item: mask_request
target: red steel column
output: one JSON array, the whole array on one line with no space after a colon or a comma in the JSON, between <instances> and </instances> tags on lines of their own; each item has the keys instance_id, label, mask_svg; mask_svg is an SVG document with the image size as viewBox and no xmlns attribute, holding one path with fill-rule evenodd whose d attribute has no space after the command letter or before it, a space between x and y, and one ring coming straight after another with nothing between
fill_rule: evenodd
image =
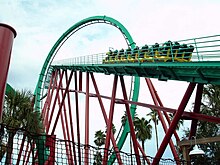
<instances>
[{"instance_id":1,"label":"red steel column","mask_svg":"<svg viewBox=\"0 0 220 165\"><path fill-rule=\"evenodd\" d=\"M129 107L129 104L127 103L125 104L126 110L126 112L129 124L131 137L132 137L133 145L135 153L137 164L139 165L141 164L140 157L138 149L138 144L135 133L134 126L131 115ZM121 84L123 95L125 100L128 100L127 96L126 89L124 81L123 76L120 76Z\"/></svg>"},{"instance_id":2,"label":"red steel column","mask_svg":"<svg viewBox=\"0 0 220 165\"><path fill-rule=\"evenodd\" d=\"M84 161L85 165L88 165L89 163L89 72L86 72L86 98L85 113L85 148Z\"/></svg>"},{"instance_id":3,"label":"red steel column","mask_svg":"<svg viewBox=\"0 0 220 165\"><path fill-rule=\"evenodd\" d=\"M103 163L101 164L106 165L107 165L108 153L109 148L110 144L110 137L112 130L112 125L113 117L114 109L115 101L117 86L118 77L119 76L115 75L113 84L112 95L110 106L109 116L109 120L107 126L107 131L106 136L105 147L104 154Z\"/></svg>"},{"instance_id":4,"label":"red steel column","mask_svg":"<svg viewBox=\"0 0 220 165\"><path fill-rule=\"evenodd\" d=\"M202 97L203 91L203 84L198 84L197 89L196 95L194 108L193 113L200 113L200 109ZM197 127L198 119L193 119L191 123L191 127L190 131L189 138L190 140L192 136L195 136Z\"/></svg>"},{"instance_id":5,"label":"red steel column","mask_svg":"<svg viewBox=\"0 0 220 165\"><path fill-rule=\"evenodd\" d=\"M11 26L4 24L0 23L0 123L2 119L2 116L3 103L4 99L5 91L7 77L10 61L12 47L14 38L16 37L16 32Z\"/></svg>"},{"instance_id":6,"label":"red steel column","mask_svg":"<svg viewBox=\"0 0 220 165\"><path fill-rule=\"evenodd\" d=\"M187 104L190 97L196 85L195 83L190 83L180 104L177 111L174 116L174 117L166 134L154 159L152 163L152 165L156 165L159 164L160 159L164 152L166 148L166 147L170 140L172 135L174 132L178 122L182 115L184 111L186 104Z\"/></svg>"},{"instance_id":7,"label":"red steel column","mask_svg":"<svg viewBox=\"0 0 220 165\"><path fill-rule=\"evenodd\" d=\"M159 97L155 91L155 89L150 79L145 79L148 85L152 98L154 102L154 104L158 106L159 104L162 108L163 106L163 105L160 99L159 98ZM163 127L165 133L167 133L168 129L165 121L161 111L157 111L158 115L159 118ZM169 144L172 152L175 159L176 160L180 161L179 160L179 157L176 150L174 145L172 139L170 139ZM165 117L167 115L165 111L164 113ZM168 123L170 126L170 122L168 119ZM177 131L174 131L174 135L176 132Z\"/></svg>"}]
</instances>

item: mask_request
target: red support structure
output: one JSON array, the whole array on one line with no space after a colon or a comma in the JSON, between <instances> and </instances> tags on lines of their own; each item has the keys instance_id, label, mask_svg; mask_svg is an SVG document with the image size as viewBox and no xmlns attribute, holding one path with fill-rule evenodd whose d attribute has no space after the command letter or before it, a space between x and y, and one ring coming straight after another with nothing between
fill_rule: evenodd
<instances>
[{"instance_id":1,"label":"red support structure","mask_svg":"<svg viewBox=\"0 0 220 165\"><path fill-rule=\"evenodd\" d=\"M72 139L70 139L69 126L67 117L66 106L65 102L64 101L63 108L63 114L64 116L63 121L66 131L67 139L64 140L67 140L69 150L69 154L68 156L71 163L72 165L73 163L72 152L72 148L70 140ZM67 70L65 73L66 85L68 82ZM62 90L61 91L62 96L63 98L64 94ZM67 97L68 97L69 91L68 89L67 93ZM62 111L61 113L61 118L62 116ZM69 107L68 108L69 110Z\"/></svg>"},{"instance_id":2,"label":"red support structure","mask_svg":"<svg viewBox=\"0 0 220 165\"><path fill-rule=\"evenodd\" d=\"M116 98L118 76L115 75L113 83L112 94L109 96L100 95L93 73L86 73L85 80L85 87L82 92L82 72L78 76L76 70L74 73L72 70L70 76L67 71L61 69L60 74L52 76L53 84L50 83L50 87L48 93L44 109L44 113L45 118L53 118L53 123L55 119L55 124L53 125L52 134L54 133L58 121L60 116L63 130L63 134L65 142L68 161L69 164L89 164L90 157L89 148L89 102L90 101L89 97L97 97L102 113L104 119L107 126L107 133L104 153L103 164L107 164L110 144L112 142L116 157L119 165L123 164L120 156L120 152L117 146L112 130L112 125L114 114L114 107L117 103L125 105L133 146L136 158L136 164L141 164L140 154L142 154L149 165L150 161L147 159L146 155L138 142L135 135L133 122L131 117L129 104L133 104L139 106L146 107L157 111L165 132L166 134L164 138L153 162L153 164L157 164L164 152L168 143L170 144L171 151L172 151L177 164L178 164L179 159L175 149L171 138L175 133L175 129L180 118L188 119L212 121L219 123L219 118L197 113L201 102L202 89L203 85L201 84L197 86L197 91L194 112L184 112L185 107L195 87L196 83L190 83L190 84L177 110L175 109L164 107L151 81L147 79L146 80L150 93L155 105L131 101L127 98L126 87L123 76L119 76L120 79L123 98ZM80 147L80 125L79 104L78 95L81 94L85 94L85 143L84 154ZM78 148L76 149L67 142L72 141L75 143L74 138L73 122L71 106L71 92L74 92L75 96L74 108L74 118L76 116L77 139L76 141ZM106 113L102 98L111 100L110 104L109 117ZM91 75L91 80L94 86L95 93L89 93L90 84L89 75ZM75 75L74 80L75 89L70 89L70 82L73 74ZM171 121L167 119L163 118L167 116L169 112L175 114L173 120ZM57 114L53 116L53 109L58 106L59 106ZM50 108L50 104L53 104L52 108ZM57 89L57 93L53 91ZM175 136L178 141L178 136ZM47 129L49 130L50 125Z\"/></svg>"},{"instance_id":3,"label":"red support structure","mask_svg":"<svg viewBox=\"0 0 220 165\"><path fill-rule=\"evenodd\" d=\"M5 94L6 82L9 68L11 53L13 42L13 41L16 36L16 32L11 26L4 24L0 23L0 123L2 120L2 113L4 98Z\"/></svg>"},{"instance_id":4,"label":"red support structure","mask_svg":"<svg viewBox=\"0 0 220 165\"><path fill-rule=\"evenodd\" d=\"M78 92L75 92L75 100L76 116L76 120L77 124L76 122L77 128L77 139L79 146L78 144L78 149L79 165L81 165L81 156L80 141L80 129L79 120L80 122L79 117L79 111L78 96ZM75 82L75 91L79 90L78 89L78 87L77 84L78 86L77 79L77 73L75 70L74 74ZM79 84L82 84L82 82L79 82ZM78 79L81 81L82 81L82 79Z\"/></svg>"},{"instance_id":5,"label":"red support structure","mask_svg":"<svg viewBox=\"0 0 220 165\"><path fill-rule=\"evenodd\" d=\"M128 119L130 130L131 135L133 143L134 150L135 152L136 160L138 165L141 165L140 157L138 149L138 144L135 133L134 126L131 115L129 105L130 104L126 103L125 102L126 112ZM126 92L125 84L124 81L123 76L120 76L122 90L124 98L124 100L128 100Z\"/></svg>"},{"instance_id":6,"label":"red support structure","mask_svg":"<svg viewBox=\"0 0 220 165\"><path fill-rule=\"evenodd\" d=\"M174 132L179 120L181 117L187 104L192 93L196 85L195 83L190 83L186 92L181 102L177 111L174 116L174 117L166 134L164 138L156 155L153 161L152 165L157 165L159 162L166 148L166 147L170 140L172 135Z\"/></svg>"},{"instance_id":7,"label":"red support structure","mask_svg":"<svg viewBox=\"0 0 220 165\"><path fill-rule=\"evenodd\" d=\"M52 121L55 108L59 93L59 89L61 88L62 80L64 72L65 71L63 71L60 77L60 80L58 88L56 85L56 91L57 89L53 104L50 116L48 125L46 129L46 133L48 134L50 127ZM55 78L54 82L55 80L56 82L56 76ZM56 84L55 82L53 83Z\"/></svg>"},{"instance_id":8,"label":"red support structure","mask_svg":"<svg viewBox=\"0 0 220 165\"><path fill-rule=\"evenodd\" d=\"M184 111L182 116L181 118L190 120L195 119L205 121L216 123L220 123L220 121L218 117L210 116L204 114L189 112ZM136 102L128 100L125 101L124 99L117 99L117 102L123 104L127 103L137 105L139 106L148 108L153 109L160 111L172 113L176 113L177 109L170 108L158 106L145 103L140 102ZM107 96L100 95L99 94L100 98L111 99L111 97ZM70 90L71 92L75 92L77 90ZM80 90L80 93L84 93L86 92L81 92ZM93 95L94 97L94 94L90 94Z\"/></svg>"},{"instance_id":9,"label":"red support structure","mask_svg":"<svg viewBox=\"0 0 220 165\"><path fill-rule=\"evenodd\" d=\"M112 93L112 97L110 107L109 116L109 120L107 126L107 132L105 146L104 156L103 161L103 165L107 165L108 154L108 150L110 145L110 137L112 130L112 123L113 119L114 107L116 94L117 84L118 77L119 76L115 75L113 85Z\"/></svg>"},{"instance_id":10,"label":"red support structure","mask_svg":"<svg viewBox=\"0 0 220 165\"><path fill-rule=\"evenodd\" d=\"M62 109L60 114L61 118L61 121L63 134L65 142L66 150L66 152L69 164L73 164L72 153L70 142L70 140L68 134L68 128L64 127L66 126L66 123L65 123L62 111ZM58 97L58 103L61 107L61 103L60 99L61 100L59 96ZM65 102L63 106L64 108L65 110ZM62 98L63 96L63 91L62 93Z\"/></svg>"},{"instance_id":11,"label":"red support structure","mask_svg":"<svg viewBox=\"0 0 220 165\"><path fill-rule=\"evenodd\" d=\"M98 99L102 113L105 121L106 125L108 124L109 120L106 113L101 97L96 83L93 73L89 73L91 74L91 78L96 92L96 95ZM118 165L119 164L121 165L122 163L121 156L120 158L119 150L116 143L113 133L111 131L111 138L113 145L116 155L118 161Z\"/></svg>"},{"instance_id":12,"label":"red support structure","mask_svg":"<svg viewBox=\"0 0 220 165\"><path fill-rule=\"evenodd\" d=\"M49 86L48 87L48 91L46 100L43 107L41 115L45 128L47 128L48 124L48 120L51 101L53 94L55 86L54 84L53 86L53 82L55 82L54 80L57 74L57 69L54 73L53 71L52 73Z\"/></svg>"},{"instance_id":13,"label":"red support structure","mask_svg":"<svg viewBox=\"0 0 220 165\"><path fill-rule=\"evenodd\" d=\"M84 161L85 165L88 165L89 163L89 74L90 73L86 72L86 98L85 113L85 152Z\"/></svg>"},{"instance_id":14,"label":"red support structure","mask_svg":"<svg viewBox=\"0 0 220 165\"><path fill-rule=\"evenodd\" d=\"M76 151L74 143L75 143L74 135L73 124L72 114L71 103L70 98L70 94L68 91L67 95L68 99L68 103L69 115L70 131L71 131L71 141L73 142L73 146L74 158L74 163L77 164ZM67 71L65 74L66 80L66 85L68 83L67 78Z\"/></svg>"},{"instance_id":15,"label":"red support structure","mask_svg":"<svg viewBox=\"0 0 220 165\"><path fill-rule=\"evenodd\" d=\"M46 101L43 108L42 112L41 116L42 115L44 125L46 129L48 128L49 124L49 118L50 108L52 97L54 92L55 86L54 84L56 83L56 77L58 73L57 69L54 73L53 71L52 74L49 87L48 86L48 91Z\"/></svg>"},{"instance_id":16,"label":"red support structure","mask_svg":"<svg viewBox=\"0 0 220 165\"><path fill-rule=\"evenodd\" d=\"M26 159L29 147L29 143L27 143L25 151L23 158L23 163L24 161L23 165L26 161Z\"/></svg>"},{"instance_id":17,"label":"red support structure","mask_svg":"<svg viewBox=\"0 0 220 165\"><path fill-rule=\"evenodd\" d=\"M24 134L22 140L19 152L17 161L16 165L19 165L21 157L21 156L24 146L25 141L27 136Z\"/></svg>"},{"instance_id":18,"label":"red support structure","mask_svg":"<svg viewBox=\"0 0 220 165\"><path fill-rule=\"evenodd\" d=\"M28 147L27 150L28 151L29 150L28 154L25 165L28 165L29 163L30 156L34 148L35 144L33 143L29 143L30 145L30 151ZM34 162L36 159L36 157L34 157Z\"/></svg>"},{"instance_id":19,"label":"red support structure","mask_svg":"<svg viewBox=\"0 0 220 165\"><path fill-rule=\"evenodd\" d=\"M160 106L163 107L163 104L160 98L159 97L159 96L153 85L151 80L150 79L146 80L150 83L154 94L157 101ZM169 125L171 124L171 121L167 113L167 112L164 111L163 113L165 117L166 118ZM176 141L180 141L179 137L176 131L174 131L174 135L176 139Z\"/></svg>"},{"instance_id":20,"label":"red support structure","mask_svg":"<svg viewBox=\"0 0 220 165\"><path fill-rule=\"evenodd\" d=\"M79 75L79 88L78 86L80 92L81 90L82 92L82 72L80 70Z\"/></svg>"},{"instance_id":21,"label":"red support structure","mask_svg":"<svg viewBox=\"0 0 220 165\"><path fill-rule=\"evenodd\" d=\"M55 129L57 125L58 120L61 113L62 107L64 103L67 92L68 92L70 83L72 78L73 72L74 71L71 71L68 82L66 86L65 92L64 92L62 100L60 105L59 108L56 119L55 118L54 126L51 133L53 135L55 131ZM58 96L59 91L61 84L62 86L62 79L61 77L60 83L58 89L59 87L57 94L57 98Z\"/></svg>"},{"instance_id":22,"label":"red support structure","mask_svg":"<svg viewBox=\"0 0 220 165\"><path fill-rule=\"evenodd\" d=\"M46 161L44 165L55 165L55 149L56 145L55 147L56 143L56 136L54 135L50 135L52 136L47 136L46 142L46 146L49 147L50 153L48 160Z\"/></svg>"},{"instance_id":23,"label":"red support structure","mask_svg":"<svg viewBox=\"0 0 220 165\"><path fill-rule=\"evenodd\" d=\"M196 95L194 108L193 113L199 113L200 111L201 102L203 90L203 84L198 84L197 89ZM192 136L195 136L196 132L197 124L198 120L197 119L193 119L191 123L191 126L189 138L190 140Z\"/></svg>"},{"instance_id":24,"label":"red support structure","mask_svg":"<svg viewBox=\"0 0 220 165\"><path fill-rule=\"evenodd\" d=\"M154 104L158 106L158 98L159 96L154 93L156 93L152 83L150 80L151 79L145 79L147 83L152 97L154 102ZM161 111L157 111L158 115L159 118L163 127L165 133L167 133L168 128L167 127L163 116ZM177 153L174 145L172 139L170 139L169 144L172 152L174 156L175 160L179 160L179 157ZM164 107L163 106L163 105L161 101L159 99L160 103L159 101L160 106ZM166 114L167 115L165 111L164 114ZM169 120L168 118L168 122L169 124ZM176 133L176 131L173 132Z\"/></svg>"},{"instance_id":25,"label":"red support structure","mask_svg":"<svg viewBox=\"0 0 220 165\"><path fill-rule=\"evenodd\" d=\"M141 144L137 143L139 149L144 157L145 161L146 160L148 164L149 165L151 164L148 158L147 159L147 155L146 155L144 150L143 149L140 145Z\"/></svg>"},{"instance_id":26,"label":"red support structure","mask_svg":"<svg viewBox=\"0 0 220 165\"><path fill-rule=\"evenodd\" d=\"M66 147L66 151L68 159L69 164L73 164L72 152L72 148L70 142L69 144L70 139L68 122L67 118L65 102L65 96L68 95L69 91L69 86L72 78L73 72L70 73L69 80L67 80L68 78L67 74L67 70L63 70L60 74L59 76L60 78L58 88L57 85L57 81L55 81L56 78L57 80L57 77L54 77L54 83L53 82L52 94L55 87L57 91L57 92L54 100L52 112L51 111L49 124L46 128L48 134L49 130L49 129L53 115L55 106L56 106L57 100L58 100L59 109L54 124L52 131L52 135L54 134L57 123L60 116L61 116L61 121L64 138ZM65 92L62 91L62 84L63 76L65 73L66 85ZM51 97L54 97L49 95L48 96L51 102ZM49 116L48 111L49 111L48 109L46 116ZM59 94L61 91L61 95L62 97L61 99ZM62 113L62 109L64 110ZM54 75L58 76L57 74ZM48 107L43 107L46 108Z\"/></svg>"}]
</instances>

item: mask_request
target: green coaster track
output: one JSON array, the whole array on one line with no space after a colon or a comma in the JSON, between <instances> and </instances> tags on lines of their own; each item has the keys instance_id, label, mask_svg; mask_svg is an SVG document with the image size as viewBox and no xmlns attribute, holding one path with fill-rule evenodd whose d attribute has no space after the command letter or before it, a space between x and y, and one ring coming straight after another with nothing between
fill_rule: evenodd
<instances>
[{"instance_id":1,"label":"green coaster track","mask_svg":"<svg viewBox=\"0 0 220 165\"><path fill-rule=\"evenodd\" d=\"M75 33L82 28L96 23L103 23L111 25L119 29L121 33L122 33L124 37L126 42L131 49L135 49L135 43L132 38L128 31L121 23L114 19L110 17L104 16L94 16L82 20L75 24L71 27L59 38L50 51L43 65L38 81L35 91L36 100L35 105L35 109L39 111L40 111L41 107L41 97L43 97L44 84L48 75L50 71L50 67L53 60L59 50L66 40ZM127 121L126 124L119 140L117 145L120 151L121 147L122 148L130 129ZM137 101L138 99L139 91L140 79L137 75L134 80L133 92L132 101ZM131 105L130 109L132 117L133 118L135 113L136 107L136 105ZM111 162L114 162L115 158L115 154L110 157ZM42 163L44 162L39 162Z\"/></svg>"}]
</instances>

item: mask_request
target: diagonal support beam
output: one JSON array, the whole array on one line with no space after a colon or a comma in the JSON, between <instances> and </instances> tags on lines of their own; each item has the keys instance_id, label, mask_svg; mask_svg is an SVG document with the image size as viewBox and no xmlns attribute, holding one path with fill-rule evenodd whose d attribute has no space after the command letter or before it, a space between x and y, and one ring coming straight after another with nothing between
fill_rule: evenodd
<instances>
[{"instance_id":1,"label":"diagonal support beam","mask_svg":"<svg viewBox=\"0 0 220 165\"><path fill-rule=\"evenodd\" d=\"M160 106L164 107L163 106L163 105L160 99L159 100L159 96L156 93L155 89L150 79L145 79L148 85L152 98L154 102L154 104L158 106L160 103ZM158 115L159 118L163 127L165 133L167 133L168 129L162 113L161 111L157 111ZM176 160L180 161L179 160L179 157L176 150L173 142L171 138L171 140L169 142L170 147L172 152L175 159ZM167 118L168 116L165 111L164 114ZM170 125L170 121L168 117L168 122ZM174 131L174 134L176 134L176 131Z\"/></svg>"},{"instance_id":2,"label":"diagonal support beam","mask_svg":"<svg viewBox=\"0 0 220 165\"><path fill-rule=\"evenodd\" d=\"M108 154L108 150L110 145L110 137L112 129L112 125L113 117L114 109L115 101L116 93L117 85L118 77L119 76L115 75L113 85L112 93L112 97L110 107L109 116L109 120L107 126L107 132L105 146L104 157L103 161L103 165L107 165Z\"/></svg>"},{"instance_id":3,"label":"diagonal support beam","mask_svg":"<svg viewBox=\"0 0 220 165\"><path fill-rule=\"evenodd\" d=\"M203 90L203 84L198 84L197 89L195 101L195 105L193 111L193 113L199 113L200 111L201 102ZM192 136L195 136L197 127L198 119L193 119L191 123L191 126L189 138L190 140Z\"/></svg>"},{"instance_id":4,"label":"diagonal support beam","mask_svg":"<svg viewBox=\"0 0 220 165\"><path fill-rule=\"evenodd\" d=\"M103 102L102 101L102 97L101 99L100 93L98 89L98 87L95 80L93 73L91 71L90 75L91 73L91 77L96 93L96 95L98 99L102 113L105 121L106 125L108 124L109 120L106 113ZM118 147L116 143L116 141L112 132L111 130L111 140L113 144L113 145L116 155L118 162L118 164L122 165L122 161L120 155Z\"/></svg>"},{"instance_id":5,"label":"diagonal support beam","mask_svg":"<svg viewBox=\"0 0 220 165\"><path fill-rule=\"evenodd\" d=\"M179 120L181 117L188 102L196 85L195 83L190 83L184 96L179 106L177 111L174 116L174 117L166 134L164 138L156 155L153 161L152 165L157 165L159 162L171 138L174 132Z\"/></svg>"},{"instance_id":6,"label":"diagonal support beam","mask_svg":"<svg viewBox=\"0 0 220 165\"><path fill-rule=\"evenodd\" d=\"M130 111L129 104L127 104L129 103L125 104L126 110L126 112L128 119L130 130L131 135L133 143L134 150L135 152L136 160L138 165L141 164L140 157L138 149L138 145L137 142L138 144L136 137L134 129L134 125L132 119ZM124 81L123 76L120 76L121 84L123 95L125 100L128 100L126 92L125 84Z\"/></svg>"}]
</instances>

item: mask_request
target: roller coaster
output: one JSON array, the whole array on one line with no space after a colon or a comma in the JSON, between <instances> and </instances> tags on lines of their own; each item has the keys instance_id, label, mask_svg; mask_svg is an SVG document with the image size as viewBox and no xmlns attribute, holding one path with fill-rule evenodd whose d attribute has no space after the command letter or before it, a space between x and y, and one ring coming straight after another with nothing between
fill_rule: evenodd
<instances>
[{"instance_id":1,"label":"roller coaster","mask_svg":"<svg viewBox=\"0 0 220 165\"><path fill-rule=\"evenodd\" d=\"M220 35L216 35L176 41L169 41L162 43L148 44L138 47L133 40L127 29L119 22L111 17L103 16L94 16L82 20L70 27L57 41L50 51L43 65L35 91L35 109L41 112L46 135L50 135L55 136L59 124L61 124L64 138L67 164L90 164L90 134L91 123L96 122L91 120L90 115L94 109L90 105L95 99L98 103L100 112L107 129L102 164L125 164L121 157L120 152L130 132L135 158L136 164L140 165L142 156L147 164L155 165L160 163L161 158L168 145L169 145L176 164L182 164L172 139L172 134L178 142L180 139L175 129L180 119L184 119L191 120L190 137L195 136L198 120L203 120L216 123L220 123L220 118L206 115L199 112L204 84L220 84ZM116 27L122 34L129 48L110 50L103 53L78 57L56 61L54 59L60 49L70 37L83 28L98 23L102 23ZM161 123L165 134L158 150L153 160L149 160L145 152L137 140L134 129L133 121L137 107L140 107L157 111ZM188 82L188 86L177 109L165 107L162 102L150 78L166 81L172 80ZM112 133L112 127L113 119L115 115L114 110L117 105L123 105L127 115L127 121L117 140ZM51 148L43 149L38 146L45 144L45 139L37 143L38 157L38 163L42 165L49 163L54 164L54 160L55 154ZM102 94L106 91L100 91L99 85L101 80L96 78L96 73L100 73L104 76L114 76L108 84L112 84L112 89L110 95ZM145 81L154 104L139 101L140 83L141 78ZM195 101L193 112L185 111L186 105L196 88ZM120 80L122 94L120 97L116 97L118 80ZM124 77L134 77L131 82L131 88L127 89L128 84ZM80 145L75 146L74 144L84 144L84 150L80 149ZM84 102L82 108L80 98L83 94ZM169 117L169 113L174 115L172 121ZM109 100L108 105L104 104L105 100ZM114 152L109 152L111 145ZM127 95L131 91L131 98ZM106 106L110 106L108 112ZM93 84L93 89L89 86ZM83 111L84 116L80 115Z\"/></svg>"},{"instance_id":2,"label":"roller coaster","mask_svg":"<svg viewBox=\"0 0 220 165\"><path fill-rule=\"evenodd\" d=\"M140 48L137 46L132 50L129 48L125 50L123 49L119 50L110 51L106 53L107 57L103 60L103 63L114 63L135 62L142 62L140 63L147 62L155 62L159 61L166 62L174 61L181 62L189 62L191 61L192 53L194 49L194 46L185 44L180 45L178 41L173 43L171 41L167 41L161 46L157 43L149 47L147 44Z\"/></svg>"}]
</instances>

